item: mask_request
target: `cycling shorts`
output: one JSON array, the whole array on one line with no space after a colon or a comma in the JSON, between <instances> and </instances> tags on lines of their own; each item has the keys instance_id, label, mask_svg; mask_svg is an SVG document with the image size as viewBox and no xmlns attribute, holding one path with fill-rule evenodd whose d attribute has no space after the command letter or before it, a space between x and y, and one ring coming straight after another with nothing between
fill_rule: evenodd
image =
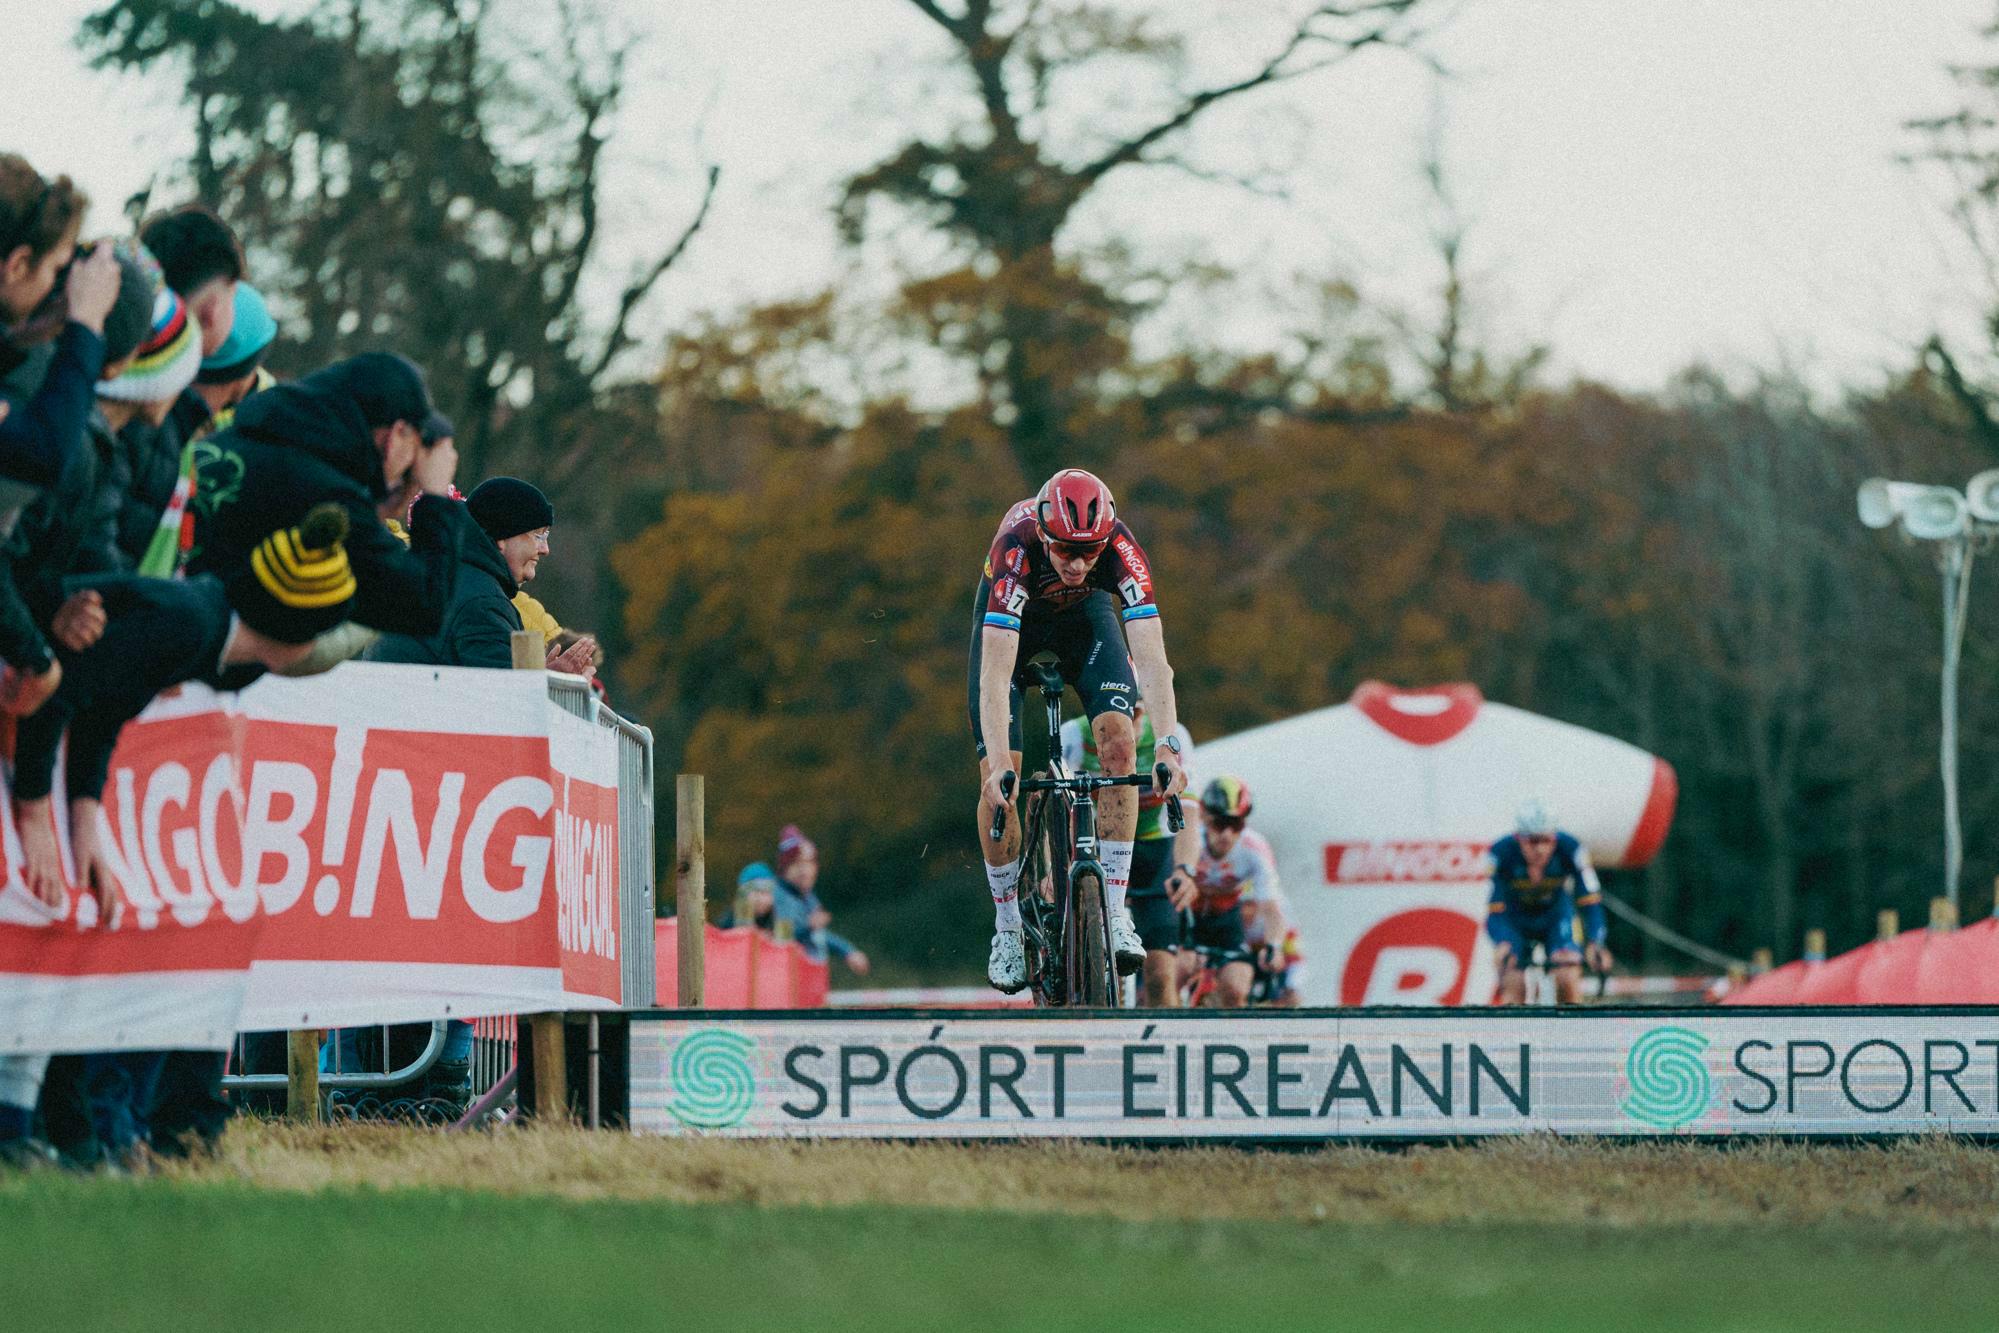
<instances>
[{"instance_id":1,"label":"cycling shorts","mask_svg":"<svg viewBox=\"0 0 1999 1333\"><path fill-rule=\"evenodd\" d=\"M1516 965L1524 965L1531 960L1533 944L1541 944L1546 951L1548 964L1554 966L1580 963L1582 954L1576 942L1575 915L1572 906L1564 899L1544 910L1532 913L1511 910L1488 913L1487 930L1495 944L1510 947Z\"/></svg>"},{"instance_id":2,"label":"cycling shorts","mask_svg":"<svg viewBox=\"0 0 1999 1333\"><path fill-rule=\"evenodd\" d=\"M1195 947L1246 953L1242 910L1239 903L1224 911L1217 913L1194 913L1189 943Z\"/></svg>"},{"instance_id":3,"label":"cycling shorts","mask_svg":"<svg viewBox=\"0 0 1999 1333\"><path fill-rule=\"evenodd\" d=\"M1077 606L1057 613L1030 609L1019 630L1015 672L1009 688L1009 747L1017 753L1022 747L1021 709L1025 690L1039 686L1029 660L1043 652L1054 653L1063 680L1076 691L1090 720L1115 711L1130 719L1138 695L1116 599L1107 591L1097 590ZM982 615L975 620L971 647L968 698L971 729L979 757L987 758L980 726L980 670L985 626ZM987 599L987 584L982 581L976 607L982 609Z\"/></svg>"}]
</instances>

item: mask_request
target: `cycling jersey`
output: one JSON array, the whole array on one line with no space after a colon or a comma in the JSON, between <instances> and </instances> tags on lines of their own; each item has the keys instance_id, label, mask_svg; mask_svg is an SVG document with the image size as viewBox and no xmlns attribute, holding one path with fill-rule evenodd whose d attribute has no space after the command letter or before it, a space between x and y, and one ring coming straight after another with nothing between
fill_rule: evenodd
<instances>
[{"instance_id":1,"label":"cycling jersey","mask_svg":"<svg viewBox=\"0 0 1999 1333\"><path fill-rule=\"evenodd\" d=\"M1080 586L1065 586L1050 560L1036 519L1035 500L1030 498L1011 508L994 538L984 569L982 616L983 625L1019 631L1024 620L1077 608L1094 592L1107 591L1117 599L1123 622L1158 617L1149 564L1129 528L1121 520L1115 523L1106 550Z\"/></svg>"},{"instance_id":2,"label":"cycling jersey","mask_svg":"<svg viewBox=\"0 0 1999 1333\"><path fill-rule=\"evenodd\" d=\"M1291 915L1289 903L1281 887L1273 880L1270 889L1260 898L1258 909L1245 927L1245 943L1252 948L1261 947L1268 939L1267 927L1270 917L1269 910L1272 906L1287 924L1285 939L1287 946L1296 940L1296 928L1289 926Z\"/></svg>"},{"instance_id":3,"label":"cycling jersey","mask_svg":"<svg viewBox=\"0 0 1999 1333\"><path fill-rule=\"evenodd\" d=\"M1062 756L1065 767L1072 772L1101 773L1103 769L1096 748L1094 732L1079 718L1066 721L1061 728ZM1164 821L1165 796L1141 788L1135 840L1141 842L1171 838ZM1141 711L1138 717L1137 754L1141 767L1149 763L1157 746L1149 711ZM1181 744L1180 763L1192 783L1193 742L1185 727L1177 724L1173 733Z\"/></svg>"},{"instance_id":4,"label":"cycling jersey","mask_svg":"<svg viewBox=\"0 0 1999 1333\"><path fill-rule=\"evenodd\" d=\"M1278 884L1273 852L1268 842L1258 833L1245 828L1227 856L1217 858L1210 852L1206 836L1201 837L1201 854L1196 867L1195 877L1199 893L1193 910L1197 916L1222 914L1234 910L1243 902L1263 902L1277 892Z\"/></svg>"},{"instance_id":5,"label":"cycling jersey","mask_svg":"<svg viewBox=\"0 0 1999 1333\"><path fill-rule=\"evenodd\" d=\"M1523 919L1579 911L1587 943L1602 944L1608 936L1600 882L1586 851L1575 837L1558 832L1554 850L1539 876L1529 874L1525 853L1516 835L1509 835L1491 846L1493 870L1489 915Z\"/></svg>"}]
</instances>

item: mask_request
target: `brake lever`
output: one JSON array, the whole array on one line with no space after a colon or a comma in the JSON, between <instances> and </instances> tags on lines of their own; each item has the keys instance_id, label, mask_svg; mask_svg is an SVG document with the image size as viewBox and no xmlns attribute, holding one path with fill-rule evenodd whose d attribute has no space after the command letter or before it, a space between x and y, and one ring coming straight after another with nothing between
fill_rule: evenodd
<instances>
[{"instance_id":1,"label":"brake lever","mask_svg":"<svg viewBox=\"0 0 1999 1333\"><path fill-rule=\"evenodd\" d=\"M1176 834L1184 828L1184 813L1179 799L1177 795L1167 797L1165 807L1168 832ZM1154 784L1157 789L1163 791L1170 787L1171 774L1166 764L1161 763L1156 766L1154 776Z\"/></svg>"}]
</instances>

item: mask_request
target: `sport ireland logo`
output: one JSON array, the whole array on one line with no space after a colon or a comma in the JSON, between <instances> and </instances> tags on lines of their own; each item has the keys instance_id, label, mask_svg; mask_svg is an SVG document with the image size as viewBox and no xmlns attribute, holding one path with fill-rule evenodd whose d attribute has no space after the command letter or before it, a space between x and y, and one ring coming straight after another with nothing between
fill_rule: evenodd
<instances>
[{"instance_id":1,"label":"sport ireland logo","mask_svg":"<svg viewBox=\"0 0 1999 1333\"><path fill-rule=\"evenodd\" d=\"M1700 1033L1683 1027L1661 1026L1642 1034L1631 1046L1625 1063L1630 1092L1620 1109L1631 1119L1660 1130L1678 1129L1700 1118L1709 1109L1713 1098L1711 1079L1703 1057L1710 1041Z\"/></svg>"},{"instance_id":2,"label":"sport ireland logo","mask_svg":"<svg viewBox=\"0 0 1999 1333\"><path fill-rule=\"evenodd\" d=\"M673 1096L667 1109L681 1124L697 1129L721 1129L736 1126L747 1117L755 1098L756 1074L752 1061L756 1043L748 1036L716 1027L690 1033L677 1044L670 1065Z\"/></svg>"}]
</instances>

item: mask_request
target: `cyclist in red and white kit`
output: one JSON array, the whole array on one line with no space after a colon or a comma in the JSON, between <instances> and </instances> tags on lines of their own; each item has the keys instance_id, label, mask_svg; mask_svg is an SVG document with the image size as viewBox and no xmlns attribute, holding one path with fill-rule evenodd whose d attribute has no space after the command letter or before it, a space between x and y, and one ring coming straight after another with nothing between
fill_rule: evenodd
<instances>
[{"instance_id":1,"label":"cyclist in red and white kit","mask_svg":"<svg viewBox=\"0 0 1999 1333\"><path fill-rule=\"evenodd\" d=\"M1114 499L1102 480L1083 470L1066 468L1006 514L991 546L976 600L970 662L970 720L982 768L978 834L997 918L987 974L995 988L1013 994L1027 985L1027 971L1017 893L1019 816L1000 786L1004 775L1021 767L1020 707L1027 661L1045 650L1056 655L1062 676L1082 699L1105 774L1122 777L1138 771L1133 705L1142 694L1161 742L1145 763L1168 767L1171 795L1184 790L1176 702L1148 562L1129 528L1117 518ZM1118 969L1127 975L1141 966L1145 951L1126 904L1138 806L1136 789L1117 786L1100 795L1099 850ZM994 813L1008 810L1003 839L989 838Z\"/></svg>"}]
</instances>

